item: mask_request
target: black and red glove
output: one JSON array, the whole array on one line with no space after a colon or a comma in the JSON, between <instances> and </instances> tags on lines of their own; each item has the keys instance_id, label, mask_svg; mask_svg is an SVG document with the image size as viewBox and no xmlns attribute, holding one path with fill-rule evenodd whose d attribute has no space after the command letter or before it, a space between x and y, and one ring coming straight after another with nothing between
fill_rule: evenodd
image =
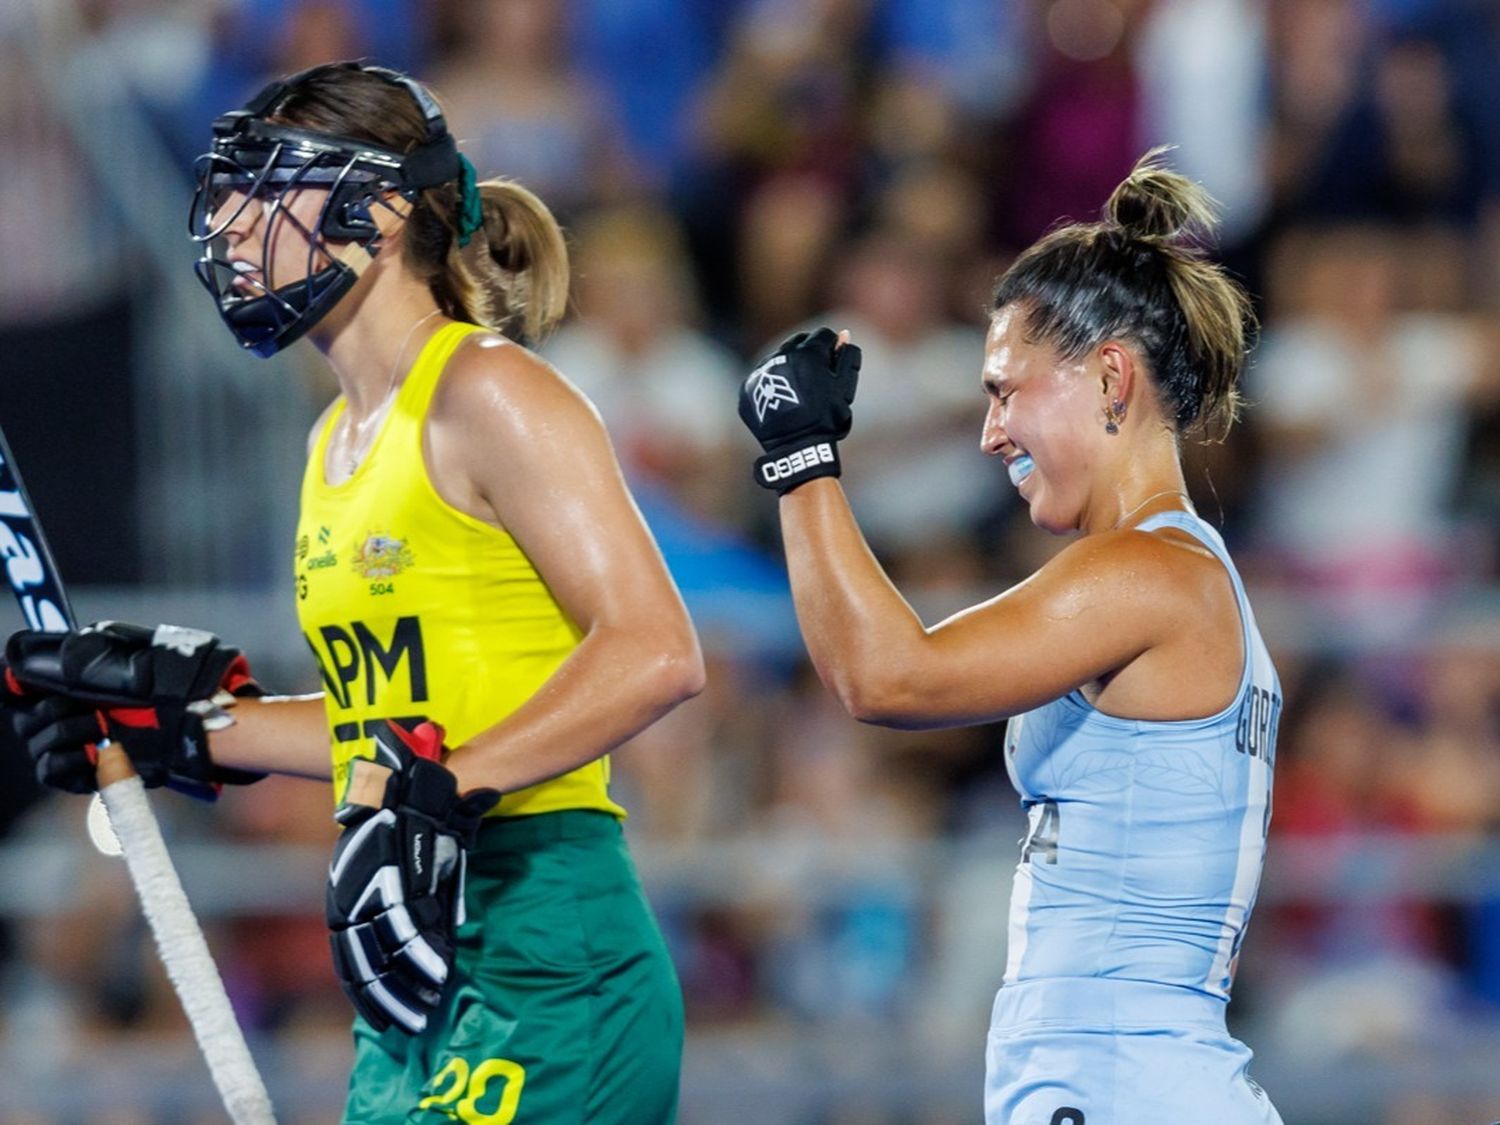
<instances>
[{"instance_id":1,"label":"black and red glove","mask_svg":"<svg viewBox=\"0 0 1500 1125\"><path fill-rule=\"evenodd\" d=\"M249 784L265 775L215 766L209 754L208 734L230 721L224 708L234 698L262 694L242 653L205 631L165 625L152 628L106 621L63 634L25 630L12 634L6 646L4 708L32 757L41 783L71 792L86 793L96 789L97 743L104 738L122 746L145 787L166 786L211 800L223 784Z\"/></svg>"},{"instance_id":2,"label":"black and red glove","mask_svg":"<svg viewBox=\"0 0 1500 1125\"><path fill-rule=\"evenodd\" d=\"M28 689L17 680L4 660L0 658L0 715L22 746L30 750L33 738L45 728L59 726L69 734L82 740L75 752L47 755L45 762L33 755L36 774L41 784L75 793L88 793L94 790L94 770L98 752L92 743L99 740L100 720L92 706L71 700L67 697Z\"/></svg>"},{"instance_id":3,"label":"black and red glove","mask_svg":"<svg viewBox=\"0 0 1500 1125\"><path fill-rule=\"evenodd\" d=\"M739 416L760 443L765 453L755 462L755 479L761 486L783 494L810 479L841 475L837 442L847 436L852 426L852 408L861 364L861 350L853 344L838 345L838 337L831 329L821 328L810 334L802 332L788 339L747 377L740 390Z\"/></svg>"},{"instance_id":4,"label":"black and red glove","mask_svg":"<svg viewBox=\"0 0 1500 1125\"><path fill-rule=\"evenodd\" d=\"M423 1031L440 1002L454 962L456 928L463 923L467 853L475 844L482 816L501 798L493 788L458 794L456 777L442 764L443 728L425 721L410 731L388 721L374 736L376 758L355 760L345 795L334 816L343 829L332 858L325 902L336 974L359 1014L379 1031L394 1024L413 1034Z\"/></svg>"}]
</instances>

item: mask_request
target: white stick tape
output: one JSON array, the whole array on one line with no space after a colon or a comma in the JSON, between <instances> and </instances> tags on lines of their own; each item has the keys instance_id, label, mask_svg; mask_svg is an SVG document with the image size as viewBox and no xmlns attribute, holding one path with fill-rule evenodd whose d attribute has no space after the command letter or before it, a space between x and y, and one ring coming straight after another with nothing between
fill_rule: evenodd
<instances>
[{"instance_id":1,"label":"white stick tape","mask_svg":"<svg viewBox=\"0 0 1500 1125\"><path fill-rule=\"evenodd\" d=\"M132 776L106 785L101 794L123 849L129 872L171 982L182 1003L221 1098L235 1125L276 1125L271 1102L234 1015L224 986L175 870L139 778Z\"/></svg>"}]
</instances>

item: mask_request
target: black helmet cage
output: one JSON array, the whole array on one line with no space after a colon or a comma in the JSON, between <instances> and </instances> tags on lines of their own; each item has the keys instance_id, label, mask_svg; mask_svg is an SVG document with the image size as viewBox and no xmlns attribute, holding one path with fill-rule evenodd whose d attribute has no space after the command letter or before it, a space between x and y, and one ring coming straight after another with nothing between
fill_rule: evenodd
<instances>
[{"instance_id":1,"label":"black helmet cage","mask_svg":"<svg viewBox=\"0 0 1500 1125\"><path fill-rule=\"evenodd\" d=\"M458 179L461 171L457 148L435 101L418 82L391 69L342 62L314 68L269 85L243 108L215 120L213 147L196 161L197 186L190 215L190 236L203 247L195 271L241 346L266 357L291 344L325 316L354 284L362 267L349 263L380 252L381 234L371 215L372 205L390 207L387 197L392 191L413 202L422 190ZM406 89L424 114L427 139L407 154L362 141L269 122L264 119L311 74L339 68L362 70ZM258 268L240 272L231 259L226 233L251 205L263 208L263 259ZM282 221L291 223L307 240L307 260L300 280L271 289L278 227ZM299 188L325 189L328 194L310 230L286 206L290 193ZM358 247L364 254L328 246L329 239Z\"/></svg>"}]
</instances>

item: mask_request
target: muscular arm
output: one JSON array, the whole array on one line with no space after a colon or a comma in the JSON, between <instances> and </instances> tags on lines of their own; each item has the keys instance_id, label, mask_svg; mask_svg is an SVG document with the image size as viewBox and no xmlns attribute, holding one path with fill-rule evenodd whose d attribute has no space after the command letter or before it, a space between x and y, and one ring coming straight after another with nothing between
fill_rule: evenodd
<instances>
[{"instance_id":1,"label":"muscular arm","mask_svg":"<svg viewBox=\"0 0 1500 1125\"><path fill-rule=\"evenodd\" d=\"M781 521L796 610L811 657L823 681L854 717L867 722L902 728L944 727L992 721L1025 711L1125 667L1159 643L1180 615L1167 578L1176 562L1163 554L1175 550L1139 532L1105 533L1077 541L1030 578L996 598L965 611L932 628L926 629L887 577L865 543L837 481L821 478L794 490L780 500Z\"/></svg>"},{"instance_id":2,"label":"muscular arm","mask_svg":"<svg viewBox=\"0 0 1500 1125\"><path fill-rule=\"evenodd\" d=\"M506 529L518 542L571 620L584 632L579 645L533 697L505 719L455 749L448 763L464 789L485 785L511 792L573 769L610 751L702 688L703 666L694 630L663 561L626 488L602 424L588 402L544 363L518 346L490 339L472 342L454 357L429 414L428 454L435 481L450 503Z\"/></svg>"}]
</instances>

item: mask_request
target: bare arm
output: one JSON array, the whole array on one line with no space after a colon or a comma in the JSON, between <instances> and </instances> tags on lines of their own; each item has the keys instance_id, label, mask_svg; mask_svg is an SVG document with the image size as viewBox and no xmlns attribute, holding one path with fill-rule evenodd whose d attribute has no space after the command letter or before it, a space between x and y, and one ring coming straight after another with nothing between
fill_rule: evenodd
<instances>
[{"instance_id":1,"label":"bare arm","mask_svg":"<svg viewBox=\"0 0 1500 1125\"><path fill-rule=\"evenodd\" d=\"M231 710L235 724L210 735L211 751L215 763L224 767L285 774L326 781L331 779L331 749L322 694L240 700Z\"/></svg>"},{"instance_id":2,"label":"bare arm","mask_svg":"<svg viewBox=\"0 0 1500 1125\"><path fill-rule=\"evenodd\" d=\"M1169 576L1180 565L1169 547L1140 532L1103 533L1075 542L1033 576L1000 596L927 629L893 586L866 545L837 481L819 478L780 499L782 527L797 614L811 657L823 681L854 717L871 723L908 728L955 726L995 720L1025 711L1123 668L1160 643L1181 615Z\"/></svg>"},{"instance_id":3,"label":"bare arm","mask_svg":"<svg viewBox=\"0 0 1500 1125\"><path fill-rule=\"evenodd\" d=\"M454 357L429 415L428 451L435 481L449 502L512 533L571 620L584 632L580 644L532 698L503 720L455 749L448 762L464 789L487 785L509 792L567 772L610 751L701 689L704 672L695 632L664 563L627 490L601 422L586 400L542 361L518 346L490 338L465 347Z\"/></svg>"}]
</instances>

